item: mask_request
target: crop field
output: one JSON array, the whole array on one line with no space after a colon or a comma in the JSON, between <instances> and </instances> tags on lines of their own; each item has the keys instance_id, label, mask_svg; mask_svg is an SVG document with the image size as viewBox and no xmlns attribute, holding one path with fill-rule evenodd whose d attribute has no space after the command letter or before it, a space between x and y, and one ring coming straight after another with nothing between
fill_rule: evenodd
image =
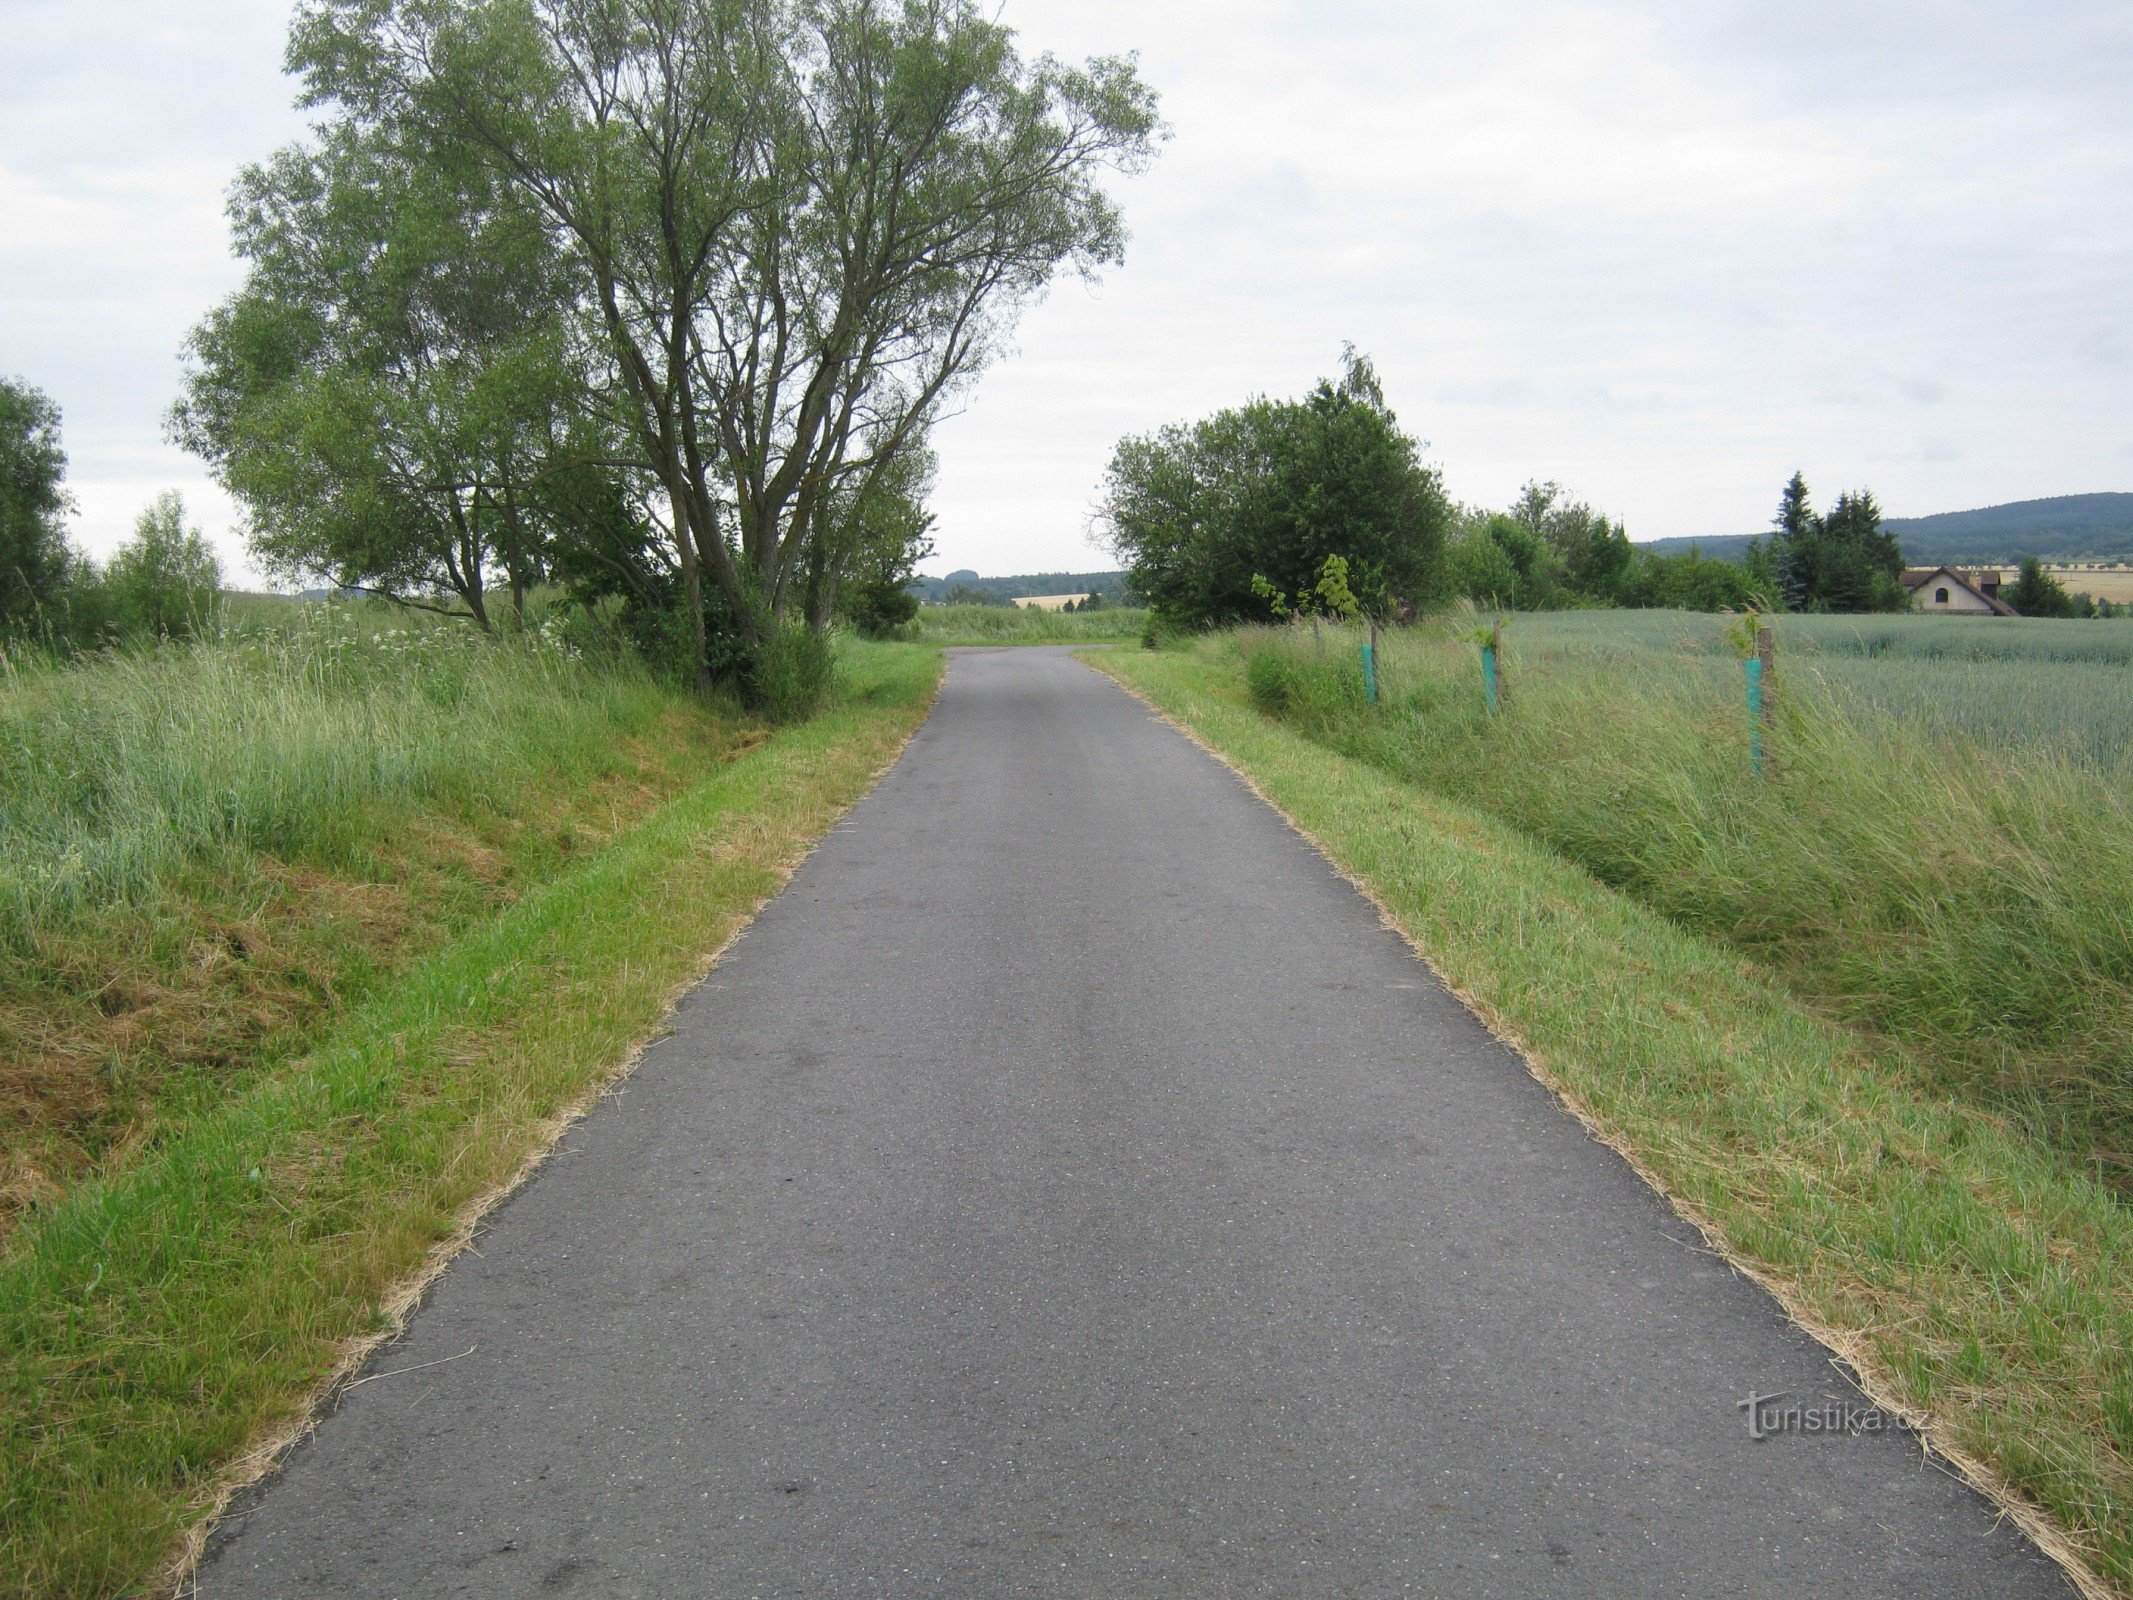
<instances>
[{"instance_id":1,"label":"crop field","mask_svg":"<svg viewBox=\"0 0 2133 1600\"><path fill-rule=\"evenodd\" d=\"M1795 673L1838 692L1862 709L1888 714L1914 728L1965 735L1997 749L2050 749L2116 770L2133 756L2133 619L2075 621L1901 616L1787 616L1776 619L1780 677ZM1661 676L1737 671L1724 617L1679 612L1592 610L1515 616L1507 626L1506 656L1512 670L1577 670L1580 662L1604 661L1613 669Z\"/></svg>"}]
</instances>

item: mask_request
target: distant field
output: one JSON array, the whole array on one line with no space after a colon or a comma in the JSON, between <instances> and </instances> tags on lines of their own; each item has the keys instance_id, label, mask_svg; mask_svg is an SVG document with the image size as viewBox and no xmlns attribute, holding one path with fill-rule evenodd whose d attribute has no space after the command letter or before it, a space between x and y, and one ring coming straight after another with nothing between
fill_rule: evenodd
<instances>
[{"instance_id":1,"label":"distant field","mask_svg":"<svg viewBox=\"0 0 2133 1600\"><path fill-rule=\"evenodd\" d=\"M2071 592L2089 595L2096 599L2122 603L2133 602L2133 569L2117 568L2091 570L2074 567L2049 567L2045 569Z\"/></svg>"},{"instance_id":2,"label":"distant field","mask_svg":"<svg viewBox=\"0 0 2133 1600\"><path fill-rule=\"evenodd\" d=\"M2133 760L2133 620L1979 619L1897 615L1864 617L1793 616L1776 619L1781 674L1805 670L1863 705L1898 717L1913 727L1968 734L1996 747L2057 750L2115 770ZM1679 612L1585 611L1517 616L1508 626L1510 662L1585 655L1642 660L1653 673L1735 670L1724 617Z\"/></svg>"},{"instance_id":3,"label":"distant field","mask_svg":"<svg viewBox=\"0 0 2133 1600\"><path fill-rule=\"evenodd\" d=\"M943 646L1042 643L1091 643L1109 640L1138 640L1147 619L1146 610L1117 606L1071 613L989 605L923 605L916 621L903 630L902 638Z\"/></svg>"}]
</instances>

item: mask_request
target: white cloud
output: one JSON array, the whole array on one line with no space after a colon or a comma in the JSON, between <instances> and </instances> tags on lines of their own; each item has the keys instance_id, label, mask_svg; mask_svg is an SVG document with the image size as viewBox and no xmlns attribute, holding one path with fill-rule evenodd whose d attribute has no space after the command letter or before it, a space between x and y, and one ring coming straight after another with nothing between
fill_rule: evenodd
<instances>
[{"instance_id":1,"label":"white cloud","mask_svg":"<svg viewBox=\"0 0 2133 1600\"><path fill-rule=\"evenodd\" d=\"M1985 0L1662 0L1180 5L1104 0L1005 0L1027 47L1073 56L1138 48L1176 134L1156 171L1121 188L1134 236L1127 265L1096 290L1064 283L1024 321L1019 346L941 432L940 565L1008 571L1093 564L1083 521L1115 439L1260 392L1297 392L1332 369L1344 338L1375 356L1405 423L1431 442L1455 495L1500 502L1528 475L1559 476L1648 536L1755 528L1794 465L1829 489L1867 483L1897 512L1923 512L2039 494L2125 487L2133 377L2133 211L2132 8L2090 0L2044 8ZM65 404L84 536L108 546L156 489L179 484L213 525L231 515L159 434L184 329L237 279L225 250L220 195L240 162L261 157L299 128L278 65L285 8L242 0L57 6L0 0L0 365L48 387Z\"/></svg>"}]
</instances>

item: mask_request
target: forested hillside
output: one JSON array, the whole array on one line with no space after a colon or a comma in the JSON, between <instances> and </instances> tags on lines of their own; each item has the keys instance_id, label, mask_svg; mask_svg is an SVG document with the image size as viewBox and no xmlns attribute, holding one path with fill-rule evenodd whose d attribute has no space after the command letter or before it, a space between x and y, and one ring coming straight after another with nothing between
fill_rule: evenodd
<instances>
[{"instance_id":1,"label":"forested hillside","mask_svg":"<svg viewBox=\"0 0 2133 1600\"><path fill-rule=\"evenodd\" d=\"M2048 560L2133 559L2133 493L2098 493L2047 498L1913 518L1888 518L1884 526L1899 539L1911 564L2009 561L2030 554ZM1706 557L1742 561L1754 534L1696 538L1680 537L1649 541L1643 547L1662 554L1680 553L1697 546Z\"/></svg>"}]
</instances>

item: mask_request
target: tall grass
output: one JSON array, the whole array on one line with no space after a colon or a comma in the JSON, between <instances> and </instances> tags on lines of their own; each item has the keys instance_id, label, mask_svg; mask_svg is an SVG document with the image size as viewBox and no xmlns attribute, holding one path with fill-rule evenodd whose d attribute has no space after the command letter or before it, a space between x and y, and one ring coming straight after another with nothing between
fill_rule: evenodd
<instances>
[{"instance_id":1,"label":"tall grass","mask_svg":"<svg viewBox=\"0 0 2133 1600\"><path fill-rule=\"evenodd\" d=\"M1690 638L1683 620L1642 620L1619 633L1579 620L1529 629L1517 622L1507 712L1492 719L1483 708L1475 649L1448 627L1425 626L1380 640L1380 701L1364 700L1354 638L1256 629L1201 649L1241 651L1255 698L1321 742L1411 781L1490 810L1647 904L1764 962L1828 1014L1902 1046L1932 1090L2011 1108L2080 1157L2125 1164L2133 1147L2133 796L2088 755L2046 743L2012 752L1936 721L1898 715L1840 675L1800 669L1805 643L1824 647L1814 662L1881 663L1830 644L1835 631L1789 626L1766 775L1751 772L1738 665L1704 632L1670 652L1659 641ZM2043 657L2013 670L2092 670ZM2011 670L1969 661L1964 673Z\"/></svg>"},{"instance_id":2,"label":"tall grass","mask_svg":"<svg viewBox=\"0 0 2133 1600\"><path fill-rule=\"evenodd\" d=\"M1144 608L1114 607L1070 613L1004 606L968 605L922 605L917 618L902 631L903 637L934 645L975 645L1031 643L1086 643L1139 638L1148 616Z\"/></svg>"},{"instance_id":3,"label":"tall grass","mask_svg":"<svg viewBox=\"0 0 2133 1600\"><path fill-rule=\"evenodd\" d=\"M0 668L0 946L22 954L39 933L89 905L145 900L184 866L228 850L261 850L282 859L346 862L415 799L474 804L527 778L612 768L618 740L653 723L674 698L638 670L583 661L567 646L538 634L492 641L459 627L409 622L373 608L292 607L284 624L226 629L207 639L59 664L17 656Z\"/></svg>"},{"instance_id":4,"label":"tall grass","mask_svg":"<svg viewBox=\"0 0 2133 1600\"><path fill-rule=\"evenodd\" d=\"M296 605L232 607L213 636L56 662L37 655L0 664L0 1236L89 1173L126 1160L186 1105L212 1103L254 1081L430 949L480 923L713 768L761 730L660 684L626 658L585 655L553 633L489 640L459 625L404 617L372 605Z\"/></svg>"}]
</instances>

